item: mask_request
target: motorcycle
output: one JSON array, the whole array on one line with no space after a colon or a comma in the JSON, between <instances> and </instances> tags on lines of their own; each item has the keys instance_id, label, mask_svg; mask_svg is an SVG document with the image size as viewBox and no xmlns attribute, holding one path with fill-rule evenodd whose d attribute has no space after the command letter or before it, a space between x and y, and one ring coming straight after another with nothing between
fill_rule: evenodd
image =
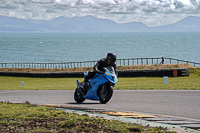
<instances>
[{"instance_id":1,"label":"motorcycle","mask_svg":"<svg viewBox=\"0 0 200 133\"><path fill-rule=\"evenodd\" d=\"M113 88L117 82L117 77L113 67L106 67L104 68L105 72L103 73L96 73L94 77L88 80L87 84L82 88L81 85L80 80L77 80L77 87L74 93L74 99L77 103L81 103L85 101L85 99L95 100L99 100L100 103L104 104L108 102L111 98L113 94ZM88 75L86 74L88 73L84 73L84 76Z\"/></svg>"}]
</instances>

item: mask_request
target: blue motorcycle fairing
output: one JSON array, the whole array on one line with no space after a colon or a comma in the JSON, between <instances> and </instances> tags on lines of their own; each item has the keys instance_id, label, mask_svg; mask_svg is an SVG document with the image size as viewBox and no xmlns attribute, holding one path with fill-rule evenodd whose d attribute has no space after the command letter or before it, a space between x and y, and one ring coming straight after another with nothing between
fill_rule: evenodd
<instances>
[{"instance_id":1,"label":"blue motorcycle fairing","mask_svg":"<svg viewBox=\"0 0 200 133\"><path fill-rule=\"evenodd\" d=\"M111 74L110 72L107 72L102 76L112 83L117 83L117 79L116 75Z\"/></svg>"},{"instance_id":2,"label":"blue motorcycle fairing","mask_svg":"<svg viewBox=\"0 0 200 133\"><path fill-rule=\"evenodd\" d=\"M90 88L85 96L82 97L86 99L99 100L99 99L97 95L97 90L99 87L101 85L107 82L107 78L106 80L101 74L97 74L94 76L96 77L90 80L89 81L92 87L91 86L91 90Z\"/></svg>"},{"instance_id":3,"label":"blue motorcycle fairing","mask_svg":"<svg viewBox=\"0 0 200 133\"><path fill-rule=\"evenodd\" d=\"M113 68L112 74L107 68L105 68L106 72L105 74L104 72L104 76L103 74L104 78L108 79L111 83L116 83L118 81L117 78L116 74L115 73Z\"/></svg>"},{"instance_id":4,"label":"blue motorcycle fairing","mask_svg":"<svg viewBox=\"0 0 200 133\"><path fill-rule=\"evenodd\" d=\"M99 100L99 97L97 95L97 91L100 85L101 85L109 81L110 82L111 82L113 86L114 86L117 81L117 77L116 75L113 67L111 67L107 68L109 69L105 68L106 72L104 74L100 74L98 72L93 78L89 80L91 86L91 90L90 88L85 96L83 96L83 98L88 99L95 100Z\"/></svg>"}]
</instances>

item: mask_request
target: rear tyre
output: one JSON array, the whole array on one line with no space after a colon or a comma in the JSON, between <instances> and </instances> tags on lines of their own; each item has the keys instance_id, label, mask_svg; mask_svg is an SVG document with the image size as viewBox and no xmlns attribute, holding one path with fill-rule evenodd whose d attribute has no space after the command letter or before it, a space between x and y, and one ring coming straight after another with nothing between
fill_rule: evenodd
<instances>
[{"instance_id":1,"label":"rear tyre","mask_svg":"<svg viewBox=\"0 0 200 133\"><path fill-rule=\"evenodd\" d=\"M102 90L103 86L101 89L99 93L99 100L101 104L106 104L111 98L113 94L113 86L107 86L107 87L103 93L103 88Z\"/></svg>"},{"instance_id":2,"label":"rear tyre","mask_svg":"<svg viewBox=\"0 0 200 133\"><path fill-rule=\"evenodd\" d=\"M78 89L77 87L74 93L74 99L77 103L81 103L86 100L84 99L82 94L78 91Z\"/></svg>"}]
</instances>

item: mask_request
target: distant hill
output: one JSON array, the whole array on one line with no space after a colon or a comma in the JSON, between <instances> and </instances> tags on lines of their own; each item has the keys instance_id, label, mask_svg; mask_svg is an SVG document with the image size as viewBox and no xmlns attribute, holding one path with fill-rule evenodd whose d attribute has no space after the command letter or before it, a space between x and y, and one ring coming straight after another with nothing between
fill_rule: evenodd
<instances>
[{"instance_id":1,"label":"distant hill","mask_svg":"<svg viewBox=\"0 0 200 133\"><path fill-rule=\"evenodd\" d=\"M180 32L178 31L183 32L200 31L200 18L198 17L188 17L176 23L169 25L165 26L153 27L148 27L144 24L140 22L135 22L119 24L111 20L107 19L102 19L96 18L92 16L78 17L69 18L63 17L62 16L48 21L46 20L39 20L21 19L13 17L10 17L0 16L0 32L48 32L60 32L73 33L102 32Z\"/></svg>"},{"instance_id":2,"label":"distant hill","mask_svg":"<svg viewBox=\"0 0 200 133\"><path fill-rule=\"evenodd\" d=\"M176 23L170 25L164 26L162 26L150 28L151 30L149 31L164 32L200 32L200 17L197 17L191 16L189 17L188 17Z\"/></svg>"}]
</instances>

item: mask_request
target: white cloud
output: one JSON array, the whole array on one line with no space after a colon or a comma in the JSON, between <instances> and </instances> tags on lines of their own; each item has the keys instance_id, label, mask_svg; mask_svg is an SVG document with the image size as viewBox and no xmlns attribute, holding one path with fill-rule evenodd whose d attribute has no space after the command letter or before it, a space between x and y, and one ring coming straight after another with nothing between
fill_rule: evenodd
<instances>
[{"instance_id":1,"label":"white cloud","mask_svg":"<svg viewBox=\"0 0 200 133\"><path fill-rule=\"evenodd\" d=\"M113 20L119 23L132 22L143 22L149 26L162 25L173 23L180 20L187 16L200 16L200 0L0 0L0 15L10 16L15 17L33 19L47 19L49 20L61 16L70 17L90 15L101 18L105 18Z\"/></svg>"}]
</instances>

